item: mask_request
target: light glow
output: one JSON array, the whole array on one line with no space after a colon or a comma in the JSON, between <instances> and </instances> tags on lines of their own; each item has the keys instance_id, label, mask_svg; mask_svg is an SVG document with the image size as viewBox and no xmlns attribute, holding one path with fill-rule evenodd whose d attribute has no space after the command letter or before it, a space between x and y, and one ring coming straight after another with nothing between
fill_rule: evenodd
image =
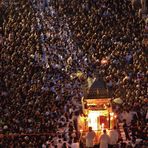
<instances>
[{"instance_id":1,"label":"light glow","mask_svg":"<svg viewBox=\"0 0 148 148\"><path fill-rule=\"evenodd\" d=\"M108 60L106 59L102 59L101 62L101 64L107 64L108 62Z\"/></svg>"},{"instance_id":2,"label":"light glow","mask_svg":"<svg viewBox=\"0 0 148 148\"><path fill-rule=\"evenodd\" d=\"M104 123L102 123L101 126L102 130L104 130Z\"/></svg>"},{"instance_id":3,"label":"light glow","mask_svg":"<svg viewBox=\"0 0 148 148\"><path fill-rule=\"evenodd\" d=\"M91 126L93 130L98 130L98 117L100 116L100 112L98 111L90 111L88 115L88 125L90 128Z\"/></svg>"},{"instance_id":4,"label":"light glow","mask_svg":"<svg viewBox=\"0 0 148 148\"><path fill-rule=\"evenodd\" d=\"M109 114L112 116L114 116L114 113L112 112Z\"/></svg>"}]
</instances>

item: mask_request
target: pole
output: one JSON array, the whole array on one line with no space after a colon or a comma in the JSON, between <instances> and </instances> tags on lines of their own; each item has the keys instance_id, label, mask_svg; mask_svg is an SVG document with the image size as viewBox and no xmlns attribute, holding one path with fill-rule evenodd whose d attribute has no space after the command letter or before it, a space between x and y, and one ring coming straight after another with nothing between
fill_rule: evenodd
<instances>
[{"instance_id":1,"label":"pole","mask_svg":"<svg viewBox=\"0 0 148 148\"><path fill-rule=\"evenodd\" d=\"M109 112L109 130L110 128L110 110Z\"/></svg>"}]
</instances>

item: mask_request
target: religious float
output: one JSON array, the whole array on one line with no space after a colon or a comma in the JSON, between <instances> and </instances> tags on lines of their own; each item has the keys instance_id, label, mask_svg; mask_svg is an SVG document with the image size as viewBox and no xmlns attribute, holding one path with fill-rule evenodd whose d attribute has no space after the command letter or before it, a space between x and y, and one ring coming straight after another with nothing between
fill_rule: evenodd
<instances>
[{"instance_id":1,"label":"religious float","mask_svg":"<svg viewBox=\"0 0 148 148\"><path fill-rule=\"evenodd\" d=\"M79 116L78 121L78 130L79 130L81 134L81 138L85 137L86 133L88 132L88 128L91 127L95 131L97 136L96 139L95 143L97 143L100 135L105 128L108 132L116 125L116 116L114 112L113 112L111 99L110 94L110 93L107 88L105 82L102 78L97 78L99 79L95 79L89 89L85 90L84 94L85 94L82 98L82 111L83 113Z\"/></svg>"}]
</instances>

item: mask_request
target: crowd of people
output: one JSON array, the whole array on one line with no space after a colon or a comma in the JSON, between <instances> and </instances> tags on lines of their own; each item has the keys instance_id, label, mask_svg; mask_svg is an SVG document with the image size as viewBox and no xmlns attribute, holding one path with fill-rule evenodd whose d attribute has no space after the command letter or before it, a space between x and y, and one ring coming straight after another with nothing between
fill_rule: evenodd
<instances>
[{"instance_id":1,"label":"crowd of people","mask_svg":"<svg viewBox=\"0 0 148 148\"><path fill-rule=\"evenodd\" d=\"M108 88L112 90L112 98L120 97L124 102L120 105L114 107L119 116L119 120L125 122L129 127L132 132L132 140L139 138L146 140L146 125L147 120L146 116L147 82L147 61L146 57L147 51L143 43L143 30L145 22L139 14L139 8L132 7L131 0L69 0L53 0L47 1L24 0L18 1L14 0L10 2L1 4L1 15L0 34L1 61L1 92L0 117L1 115L0 123L1 145L5 147L30 147L53 147L64 148L70 147L79 140L79 133L77 129L76 121L78 116L81 112L81 98L83 95L83 85L88 77L94 77L96 71L106 81ZM75 74L79 71L84 75L79 77ZM107 60L105 64L100 63L103 60ZM135 112L136 116L131 115L131 112ZM129 119L129 114L133 117Z\"/></svg>"}]
</instances>

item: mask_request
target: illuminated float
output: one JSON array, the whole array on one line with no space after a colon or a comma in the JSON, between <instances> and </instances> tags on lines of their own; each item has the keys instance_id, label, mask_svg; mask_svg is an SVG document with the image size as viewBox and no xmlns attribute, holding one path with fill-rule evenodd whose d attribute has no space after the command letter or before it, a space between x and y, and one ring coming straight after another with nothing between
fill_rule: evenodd
<instances>
[{"instance_id":1,"label":"illuminated float","mask_svg":"<svg viewBox=\"0 0 148 148\"><path fill-rule=\"evenodd\" d=\"M84 93L85 94L81 101L82 101L82 107L83 113L79 116L78 123L78 129L81 133L81 137L85 136L88 131L88 128L91 127L95 131L97 136L96 141L97 144L98 140L98 139L104 128L105 129L108 131L113 128L116 124L116 116L113 111L112 109L112 105L111 101L110 92L109 92L103 79L101 78L99 78L95 80L88 90L85 90Z\"/></svg>"}]
</instances>

